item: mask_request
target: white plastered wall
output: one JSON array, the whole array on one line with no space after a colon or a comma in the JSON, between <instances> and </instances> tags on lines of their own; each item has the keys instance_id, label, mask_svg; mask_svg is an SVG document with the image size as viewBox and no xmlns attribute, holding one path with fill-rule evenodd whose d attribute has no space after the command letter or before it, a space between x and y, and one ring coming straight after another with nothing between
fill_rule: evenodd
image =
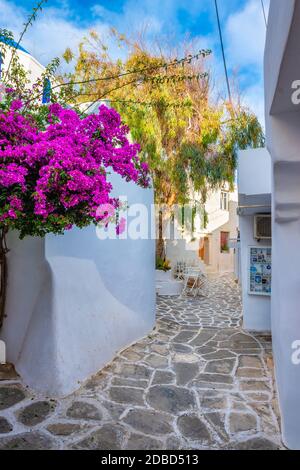
<instances>
[{"instance_id":1,"label":"white plastered wall","mask_svg":"<svg viewBox=\"0 0 300 470\"><path fill-rule=\"evenodd\" d=\"M47 235L45 239L27 237L20 242L16 233L11 233L8 238L8 266L9 272L5 322L1 334L6 343L8 360L14 363L24 382L36 390L52 396L62 396L72 392L85 380L113 359L117 352L146 335L155 325L155 243L153 239L99 240L96 236L95 226L91 226L82 230L74 228L63 236ZM154 192L150 189L142 189L131 183L127 183L118 176L113 174L112 180L115 196L127 196L129 205L142 202L148 210L148 222L150 231L151 207Z\"/></svg>"}]
</instances>

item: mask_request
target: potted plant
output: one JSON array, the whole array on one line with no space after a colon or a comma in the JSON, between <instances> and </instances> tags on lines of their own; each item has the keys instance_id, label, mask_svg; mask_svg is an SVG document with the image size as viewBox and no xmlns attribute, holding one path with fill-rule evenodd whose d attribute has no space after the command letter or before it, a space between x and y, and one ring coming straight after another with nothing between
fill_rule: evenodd
<instances>
[{"instance_id":1,"label":"potted plant","mask_svg":"<svg viewBox=\"0 0 300 470\"><path fill-rule=\"evenodd\" d=\"M157 256L156 259L156 279L158 282L171 280L172 278L172 273L171 268L170 261Z\"/></svg>"}]
</instances>

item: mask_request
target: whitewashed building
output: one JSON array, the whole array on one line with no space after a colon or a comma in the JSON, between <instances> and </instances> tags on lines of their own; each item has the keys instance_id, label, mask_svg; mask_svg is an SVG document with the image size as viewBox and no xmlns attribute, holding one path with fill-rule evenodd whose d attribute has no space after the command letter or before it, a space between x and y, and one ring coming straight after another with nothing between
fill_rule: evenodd
<instances>
[{"instance_id":1,"label":"whitewashed building","mask_svg":"<svg viewBox=\"0 0 300 470\"><path fill-rule=\"evenodd\" d=\"M155 322L155 240L151 238L153 190L139 187L132 182L128 183L117 174L112 174L110 180L113 186L113 196L125 198L129 206L125 233L121 237L98 239L94 225L81 230L74 228L62 236L47 234L44 238L30 237L20 240L16 232L8 233L8 286L6 304L6 315L0 337L6 343L7 361L12 362L25 383L35 390L51 396L65 396L80 387L80 383L98 371L113 359L117 352L142 338L153 329ZM25 68L30 71L33 83L45 69L24 48L18 48L17 54ZM147 232L146 238L129 236L130 224L137 217ZM141 207L142 213L134 210L130 217L130 207ZM9 59L9 53L4 61L4 71Z\"/></svg>"},{"instance_id":2,"label":"whitewashed building","mask_svg":"<svg viewBox=\"0 0 300 470\"><path fill-rule=\"evenodd\" d=\"M166 256L173 266L178 262L196 263L201 261L206 272L217 273L233 272L235 260L235 246L233 241L237 239L238 231L237 202L237 191L230 191L229 186L225 185L222 189L210 192L207 197L207 201L203 207L200 202L200 197L196 195L191 197L192 203L185 208L177 210L177 217L173 217L167 225L165 232L166 246ZM192 218L191 213L195 207L195 214Z\"/></svg>"},{"instance_id":3,"label":"whitewashed building","mask_svg":"<svg viewBox=\"0 0 300 470\"><path fill-rule=\"evenodd\" d=\"M11 59L12 51L12 47L6 47L9 46L17 47L16 52L19 59L20 63L30 75L30 82L34 84L41 75L45 70L45 67L36 60L25 48L20 45L18 45L13 41L7 41L4 37L0 35L0 58L1 70L0 79L2 74L6 71ZM6 54L1 53L1 50L4 46L6 50Z\"/></svg>"},{"instance_id":4,"label":"whitewashed building","mask_svg":"<svg viewBox=\"0 0 300 470\"><path fill-rule=\"evenodd\" d=\"M272 288L271 317L276 377L282 421L282 433L285 444L292 449L300 449L300 323L299 307L300 303L300 155L300 56L299 52L300 34L300 0L271 0L265 52L265 106L267 146L272 158L271 168L272 192Z\"/></svg>"},{"instance_id":5,"label":"whitewashed building","mask_svg":"<svg viewBox=\"0 0 300 470\"><path fill-rule=\"evenodd\" d=\"M272 261L271 208L271 156L265 148L240 151L238 155L238 182L239 204L238 210L240 233L240 281L242 288L243 312L243 327L248 330L261 331L271 331L271 295Z\"/></svg>"}]
</instances>

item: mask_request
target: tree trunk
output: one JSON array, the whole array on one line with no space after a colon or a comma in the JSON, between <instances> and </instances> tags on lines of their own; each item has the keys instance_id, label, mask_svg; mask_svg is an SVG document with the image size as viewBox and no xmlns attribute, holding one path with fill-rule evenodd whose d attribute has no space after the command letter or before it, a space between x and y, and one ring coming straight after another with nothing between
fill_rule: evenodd
<instances>
[{"instance_id":1,"label":"tree trunk","mask_svg":"<svg viewBox=\"0 0 300 470\"><path fill-rule=\"evenodd\" d=\"M163 237L163 211L161 210L159 211L158 228L158 238L156 242L156 256L162 259L166 258L165 257L165 247Z\"/></svg>"},{"instance_id":2,"label":"tree trunk","mask_svg":"<svg viewBox=\"0 0 300 470\"><path fill-rule=\"evenodd\" d=\"M5 315L6 288L7 286L7 259L6 255L8 251L6 243L6 238L7 228L5 227L0 230L0 330L2 327Z\"/></svg>"}]
</instances>

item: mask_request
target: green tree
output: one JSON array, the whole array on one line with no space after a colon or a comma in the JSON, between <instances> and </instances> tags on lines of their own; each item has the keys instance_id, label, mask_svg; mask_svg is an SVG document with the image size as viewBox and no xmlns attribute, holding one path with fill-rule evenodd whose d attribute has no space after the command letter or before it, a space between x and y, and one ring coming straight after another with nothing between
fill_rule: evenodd
<instances>
[{"instance_id":1,"label":"green tree","mask_svg":"<svg viewBox=\"0 0 300 470\"><path fill-rule=\"evenodd\" d=\"M205 60L211 51L201 51L197 54L190 54L191 46L187 45L183 60L178 58L173 52L167 54L150 46L146 47L141 40L132 43L114 30L112 32L113 44L120 48L120 55L126 59L113 59L108 48L94 31L80 43L78 51L66 50L64 57L67 62L75 61L74 72L62 78L63 81L72 83L69 93L72 103L79 104L83 110L98 100L107 99L119 112L131 130L132 138L140 144L142 158L149 164L153 180L156 203L170 207L174 204L187 204L193 191L199 192L203 204L209 190L228 182L233 186L236 167L236 155L238 149L264 146L264 135L256 116L248 109L240 105L239 100L235 103L214 100L210 74L206 72ZM162 255L162 216L160 216L158 254Z\"/></svg>"}]
</instances>

